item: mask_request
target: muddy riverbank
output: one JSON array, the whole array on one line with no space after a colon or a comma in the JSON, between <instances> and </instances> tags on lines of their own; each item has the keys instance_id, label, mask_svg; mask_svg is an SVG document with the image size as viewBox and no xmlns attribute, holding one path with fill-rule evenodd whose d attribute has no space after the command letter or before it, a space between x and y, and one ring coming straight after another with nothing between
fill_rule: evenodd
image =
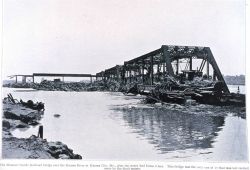
<instances>
[{"instance_id":1,"label":"muddy riverbank","mask_svg":"<svg viewBox=\"0 0 250 170\"><path fill-rule=\"evenodd\" d=\"M27 129L39 125L44 113L44 111L40 110L36 110L25 107L20 103L13 103L6 98L3 101L3 105L2 128L2 158L6 158L37 159L83 159L79 154L74 154L72 149L68 148L68 146L59 141L55 142L49 142L45 139L32 135L27 138L18 138L13 136L12 133L14 130L21 129Z\"/></svg>"}]
</instances>

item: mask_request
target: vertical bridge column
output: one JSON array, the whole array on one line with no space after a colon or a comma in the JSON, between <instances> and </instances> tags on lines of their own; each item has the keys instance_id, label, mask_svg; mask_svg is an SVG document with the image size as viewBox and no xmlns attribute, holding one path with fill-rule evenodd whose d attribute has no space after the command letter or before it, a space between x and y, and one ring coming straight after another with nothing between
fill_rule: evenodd
<instances>
[{"instance_id":1,"label":"vertical bridge column","mask_svg":"<svg viewBox=\"0 0 250 170\"><path fill-rule=\"evenodd\" d=\"M145 80L144 73L145 62L143 58L142 63L142 81L143 85L145 81L144 78Z\"/></svg>"},{"instance_id":2,"label":"vertical bridge column","mask_svg":"<svg viewBox=\"0 0 250 170\"><path fill-rule=\"evenodd\" d=\"M206 59L207 63L207 77L209 80L209 61L207 60Z\"/></svg>"},{"instance_id":3,"label":"vertical bridge column","mask_svg":"<svg viewBox=\"0 0 250 170\"><path fill-rule=\"evenodd\" d=\"M129 67L129 81L131 84L132 79L131 81L132 78L131 77L131 67Z\"/></svg>"},{"instance_id":4,"label":"vertical bridge column","mask_svg":"<svg viewBox=\"0 0 250 170\"><path fill-rule=\"evenodd\" d=\"M168 46L164 45L161 47L163 52L163 56L165 60L166 66L166 70L170 76L174 76L174 74L172 66L170 57L170 53L168 51Z\"/></svg>"},{"instance_id":5,"label":"vertical bridge column","mask_svg":"<svg viewBox=\"0 0 250 170\"><path fill-rule=\"evenodd\" d=\"M26 76L22 76L22 83L26 83Z\"/></svg>"},{"instance_id":6,"label":"vertical bridge column","mask_svg":"<svg viewBox=\"0 0 250 170\"><path fill-rule=\"evenodd\" d=\"M150 56L150 77L151 79L150 84L153 85L154 77L153 73L154 75L153 61L153 56Z\"/></svg>"},{"instance_id":7,"label":"vertical bridge column","mask_svg":"<svg viewBox=\"0 0 250 170\"><path fill-rule=\"evenodd\" d=\"M179 73L179 59L177 59L176 62L176 75L180 74Z\"/></svg>"},{"instance_id":8,"label":"vertical bridge column","mask_svg":"<svg viewBox=\"0 0 250 170\"><path fill-rule=\"evenodd\" d=\"M189 70L192 71L192 57L190 57L189 62Z\"/></svg>"}]
</instances>

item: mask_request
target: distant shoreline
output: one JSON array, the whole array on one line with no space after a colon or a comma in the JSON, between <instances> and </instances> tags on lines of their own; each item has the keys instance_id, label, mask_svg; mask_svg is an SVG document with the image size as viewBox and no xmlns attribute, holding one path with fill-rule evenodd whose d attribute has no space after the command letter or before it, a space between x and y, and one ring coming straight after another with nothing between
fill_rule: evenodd
<instances>
[{"instance_id":1,"label":"distant shoreline","mask_svg":"<svg viewBox=\"0 0 250 170\"><path fill-rule=\"evenodd\" d=\"M228 75L224 76L225 81L227 85L245 85L245 75L241 75L231 76Z\"/></svg>"},{"instance_id":2,"label":"distant shoreline","mask_svg":"<svg viewBox=\"0 0 250 170\"><path fill-rule=\"evenodd\" d=\"M234 83L236 84L232 83L228 84L230 83L225 83L228 85L240 85L245 86L245 84L241 84L239 83L240 84Z\"/></svg>"}]
</instances>

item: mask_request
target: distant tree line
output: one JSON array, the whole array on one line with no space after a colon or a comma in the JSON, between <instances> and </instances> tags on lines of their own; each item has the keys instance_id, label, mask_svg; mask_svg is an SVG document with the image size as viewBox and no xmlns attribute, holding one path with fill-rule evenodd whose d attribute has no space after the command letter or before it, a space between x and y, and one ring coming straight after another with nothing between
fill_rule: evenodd
<instances>
[{"instance_id":1,"label":"distant tree line","mask_svg":"<svg viewBox=\"0 0 250 170\"><path fill-rule=\"evenodd\" d=\"M227 75L225 76L224 77L224 78L227 84L230 85L245 85L245 75L239 75L233 76Z\"/></svg>"}]
</instances>

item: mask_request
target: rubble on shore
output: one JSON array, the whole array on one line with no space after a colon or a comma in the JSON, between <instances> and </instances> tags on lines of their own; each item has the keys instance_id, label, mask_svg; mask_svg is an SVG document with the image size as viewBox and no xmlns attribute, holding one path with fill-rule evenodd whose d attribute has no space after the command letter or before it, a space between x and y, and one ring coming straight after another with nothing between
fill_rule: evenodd
<instances>
[{"instance_id":1,"label":"rubble on shore","mask_svg":"<svg viewBox=\"0 0 250 170\"><path fill-rule=\"evenodd\" d=\"M3 87L16 88L32 88L37 90L50 91L78 91L76 92L83 91L122 91L123 87L122 83L112 80L105 81L99 80L101 81L95 81L91 83L89 82L71 82L55 81L43 80L42 82L38 83L21 83L7 84L3 85Z\"/></svg>"},{"instance_id":2,"label":"rubble on shore","mask_svg":"<svg viewBox=\"0 0 250 170\"><path fill-rule=\"evenodd\" d=\"M14 88L32 88L33 84L34 83L9 83L7 84L3 84L3 87Z\"/></svg>"},{"instance_id":3,"label":"rubble on shore","mask_svg":"<svg viewBox=\"0 0 250 170\"><path fill-rule=\"evenodd\" d=\"M57 82L44 80L40 83L37 83L33 84L32 88L39 90L52 91L86 91L88 86L87 85L86 83L82 82Z\"/></svg>"},{"instance_id":4,"label":"rubble on shore","mask_svg":"<svg viewBox=\"0 0 250 170\"><path fill-rule=\"evenodd\" d=\"M40 83L34 83L32 86L32 88L37 90L54 91L78 91L76 92L83 91L121 91L122 87L122 86L119 82L115 81L94 81L93 83L79 82L58 82L45 80Z\"/></svg>"},{"instance_id":5,"label":"rubble on shore","mask_svg":"<svg viewBox=\"0 0 250 170\"><path fill-rule=\"evenodd\" d=\"M49 142L45 139L43 139L34 135L28 138L17 138L10 133L14 130L18 128L28 128L31 126L35 126L39 124L39 121L44 113L43 109L32 109L28 107L30 106L25 106L21 103L16 100L12 101L9 96L3 99L3 106L2 129L2 158L14 158L37 159L83 159L79 154L74 154L72 149L68 148L69 147L61 142Z\"/></svg>"}]
</instances>

